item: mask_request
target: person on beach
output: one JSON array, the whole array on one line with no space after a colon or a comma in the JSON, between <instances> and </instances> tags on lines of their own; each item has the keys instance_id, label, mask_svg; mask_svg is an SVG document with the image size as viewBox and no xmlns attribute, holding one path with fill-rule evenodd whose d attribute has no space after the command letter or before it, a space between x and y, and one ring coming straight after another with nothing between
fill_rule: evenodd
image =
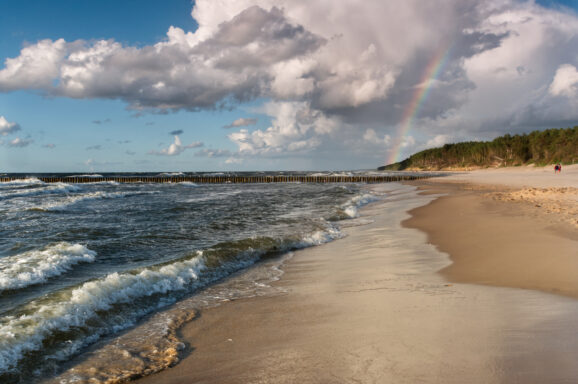
<instances>
[{"instance_id":1,"label":"person on beach","mask_svg":"<svg viewBox=\"0 0 578 384\"><path fill-rule=\"evenodd\" d=\"M556 164L555 167L555 173L560 173L561 171L561 166L560 164Z\"/></svg>"}]
</instances>

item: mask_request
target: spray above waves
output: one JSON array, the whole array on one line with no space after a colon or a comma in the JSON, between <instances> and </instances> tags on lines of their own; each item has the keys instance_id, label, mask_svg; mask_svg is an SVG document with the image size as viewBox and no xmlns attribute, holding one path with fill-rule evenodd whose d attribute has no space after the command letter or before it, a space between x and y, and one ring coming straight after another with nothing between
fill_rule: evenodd
<instances>
[{"instance_id":1,"label":"spray above waves","mask_svg":"<svg viewBox=\"0 0 578 384\"><path fill-rule=\"evenodd\" d=\"M96 254L97 253L80 244L73 244L62 242L47 247L41 250L35 250L3 258L0 258L0 291L19 289L33 285L45 282L49 279L60 275L72 269L73 266L80 263L89 263L94 261Z\"/></svg>"}]
</instances>

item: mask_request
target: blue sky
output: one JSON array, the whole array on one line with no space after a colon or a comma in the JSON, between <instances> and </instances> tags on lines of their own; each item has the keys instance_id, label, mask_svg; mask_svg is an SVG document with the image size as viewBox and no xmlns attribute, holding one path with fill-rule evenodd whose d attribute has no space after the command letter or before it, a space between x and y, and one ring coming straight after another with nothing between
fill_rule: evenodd
<instances>
[{"instance_id":1,"label":"blue sky","mask_svg":"<svg viewBox=\"0 0 578 384\"><path fill-rule=\"evenodd\" d=\"M17 91L9 93L0 93L0 113L17 121L24 137L31 136L36 145L25 148L0 148L1 171L15 172L24 171L50 172L54 171L121 170L153 170L217 169L218 165L212 164L205 158L174 158L166 159L152 158L147 152L170 144L174 139L168 132L183 129L182 140L220 142L224 132L216 129L203 129L208 126L217 128L233 122L242 111L226 111L202 113L180 112L163 115L149 114L135 118L135 113L126 110L126 103L118 100L94 100L47 97L36 92ZM43 39L88 40L113 39L125 45L142 46L153 44L164 39L169 26L176 26L193 31L198 26L190 14L192 3L187 0L172 0L169 8L166 1L152 0L112 1L106 0L95 2L74 0L50 2L40 0L28 1L8 0L3 2L0 17L0 50L1 60L18 55L23 45L36 42ZM53 144L54 148L42 147Z\"/></svg>"},{"instance_id":2,"label":"blue sky","mask_svg":"<svg viewBox=\"0 0 578 384\"><path fill-rule=\"evenodd\" d=\"M577 2L541 0L534 2L503 0L502 7L459 15L465 2L477 9L477 1L452 1L433 10L421 1L408 1L402 16L394 14L395 2L372 1L343 3L338 9L333 2L296 0L190 1L131 0L127 1L31 1L1 0L0 13L0 172L210 171L227 170L352 169L376 168L393 155L400 159L416 151L448 142L491 138L504 133L519 133L539 129L577 125L578 56L578 32ZM412 98L422 87L428 87L428 98L417 109L409 131L403 132L402 117ZM447 46L445 65L433 79L422 80L439 49ZM406 25L420 26L408 31Z\"/></svg>"}]
</instances>

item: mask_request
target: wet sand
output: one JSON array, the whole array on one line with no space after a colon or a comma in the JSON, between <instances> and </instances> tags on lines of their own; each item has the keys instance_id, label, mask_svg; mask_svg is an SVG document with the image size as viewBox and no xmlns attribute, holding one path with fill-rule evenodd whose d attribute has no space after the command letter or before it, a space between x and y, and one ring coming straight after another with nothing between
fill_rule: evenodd
<instances>
[{"instance_id":1,"label":"wet sand","mask_svg":"<svg viewBox=\"0 0 578 384\"><path fill-rule=\"evenodd\" d=\"M199 317L182 328L180 335L187 345L185 356L177 366L137 381L141 383L417 383L517 383L574 382L578 376L574 357L578 352L578 300L578 290L572 279L575 275L577 242L573 228L561 217L538 214L522 203L507 202L492 194L510 192L512 187L491 183L481 187L451 179L421 183L431 195L418 197L417 192L393 191L389 200L364 209L363 216L374 221L368 225L347 228L348 237L325 245L300 251L284 266L285 274L276 284L285 294L236 301L202 312ZM403 228L400 223L410 218L405 210L413 208L412 217ZM451 194L441 198L430 193ZM560 293L564 295L551 295L540 291Z\"/></svg>"},{"instance_id":2,"label":"wet sand","mask_svg":"<svg viewBox=\"0 0 578 384\"><path fill-rule=\"evenodd\" d=\"M412 218L403 223L408 227L418 229L428 234L428 240L440 250L449 254L453 263L441 271L450 281L494 285L539 290L578 298L578 210L578 165L565 167L563 174L555 174L548 168L525 167L477 171L429 181L419 186L427 193L439 193L447 195L411 212Z\"/></svg>"}]
</instances>

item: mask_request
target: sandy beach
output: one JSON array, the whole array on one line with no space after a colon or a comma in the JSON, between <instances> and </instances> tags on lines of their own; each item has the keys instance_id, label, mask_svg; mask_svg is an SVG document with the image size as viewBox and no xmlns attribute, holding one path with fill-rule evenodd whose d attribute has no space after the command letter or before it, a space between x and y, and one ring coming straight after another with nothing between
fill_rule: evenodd
<instances>
[{"instance_id":1,"label":"sandy beach","mask_svg":"<svg viewBox=\"0 0 578 384\"><path fill-rule=\"evenodd\" d=\"M425 191L449 194L411 212L413 217L405 222L406 226L424 231L428 234L428 240L440 250L449 254L453 263L440 272L451 281L477 283L539 290L578 298L578 281L576 277L578 262L578 166L569 166L564 174L555 174L550 169L526 167L507 169L477 171L434 180L427 186L421 186ZM440 225L440 217L449 218Z\"/></svg>"},{"instance_id":2,"label":"sandy beach","mask_svg":"<svg viewBox=\"0 0 578 384\"><path fill-rule=\"evenodd\" d=\"M404 186L379 185L389 193L387 200L365 208L362 218L365 225L347 227L347 237L322 246L297 252L283 267L284 275L275 285L278 293L263 297L234 301L206 311L182 328L179 335L187 346L179 365L137 381L144 383L417 383L514 383L575 382L578 370L573 358L578 352L578 302L576 209L578 166L570 166L557 176L548 168L518 168L469 172Z\"/></svg>"}]
</instances>

